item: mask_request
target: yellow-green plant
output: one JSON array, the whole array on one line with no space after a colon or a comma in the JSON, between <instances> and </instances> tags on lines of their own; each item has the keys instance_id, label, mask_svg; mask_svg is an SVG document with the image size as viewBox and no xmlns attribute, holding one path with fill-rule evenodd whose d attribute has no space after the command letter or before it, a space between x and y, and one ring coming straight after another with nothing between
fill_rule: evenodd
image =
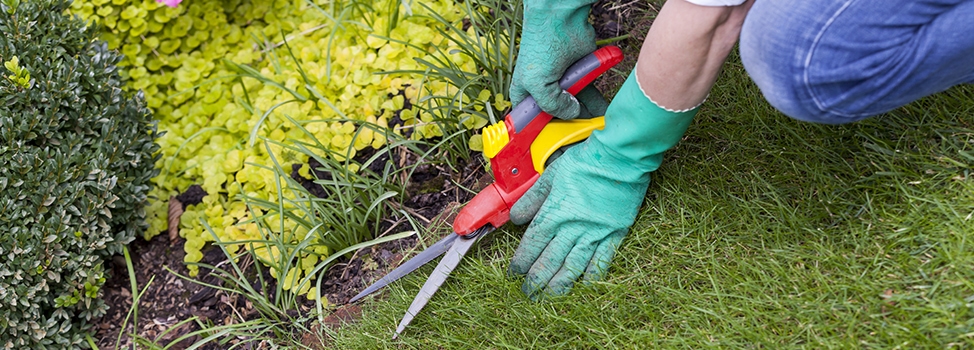
<instances>
[{"instance_id":1,"label":"yellow-green plant","mask_svg":"<svg viewBox=\"0 0 974 350\"><path fill-rule=\"evenodd\" d=\"M201 247L217 239L224 242L267 241L256 226L258 222L274 223L269 232L300 243L309 231L292 218L278 216L282 213L248 208L243 200L279 201L276 184L282 174L273 171L274 159L284 166L307 163L312 156L283 147L287 142L318 142L324 147L314 150L318 156L344 163L353 174L362 168L355 156L366 148L378 149L387 146L390 135L381 129L416 140L442 137L447 140L468 140L449 131L458 126L478 128L489 118L464 116L464 110L497 115L504 108L502 90L481 88L490 80L473 78L484 73L481 61L454 38L483 36L478 26L469 26L470 13L486 13L487 7L450 1L428 1L417 7L401 1L360 2L354 1L290 1L196 0L171 8L149 0L80 0L73 3L72 12L99 25L104 39L124 54L122 73L132 90L142 90L166 134L161 139L160 177L155 177L148 238L166 229L167 199L194 184L200 184L208 194L201 204L189 207L180 223L180 235L186 238L186 262L197 262L202 258ZM449 67L477 85L437 78L430 62L449 62ZM272 261L277 248L257 242L250 246L267 261ZM344 247L314 240L316 256L325 256ZM497 46L491 54L509 58L508 46ZM200 219L212 227L217 237L207 234ZM227 250L237 253L244 245L228 245ZM458 101L437 96L473 96ZM287 189L280 194L290 199L296 196ZM254 142L261 139L269 140L268 146Z\"/></svg>"}]
</instances>

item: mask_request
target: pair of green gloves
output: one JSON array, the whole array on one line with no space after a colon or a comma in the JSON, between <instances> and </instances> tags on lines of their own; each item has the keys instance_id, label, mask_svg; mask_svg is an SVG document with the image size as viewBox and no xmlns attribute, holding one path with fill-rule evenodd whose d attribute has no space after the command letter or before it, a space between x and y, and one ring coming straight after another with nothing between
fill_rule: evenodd
<instances>
[{"instance_id":1,"label":"pair of green gloves","mask_svg":"<svg viewBox=\"0 0 974 350\"><path fill-rule=\"evenodd\" d=\"M634 221L651 180L649 174L660 166L663 152L675 145L689 126L696 109L674 112L661 108L649 99L639 87L633 71L609 105L595 88L587 88L575 97L560 88L557 82L569 65L596 49L594 28L587 22L592 0L525 0L523 32L510 92L512 103L517 104L530 94L542 109L558 118L567 119L605 115L605 129L595 131L588 139L570 148L549 166L536 183L511 209L511 221L516 224L530 223L511 262L510 273L526 276L522 291L535 301L542 295L557 295L566 293L580 277L585 281L599 280L603 277L618 247Z\"/></svg>"}]
</instances>

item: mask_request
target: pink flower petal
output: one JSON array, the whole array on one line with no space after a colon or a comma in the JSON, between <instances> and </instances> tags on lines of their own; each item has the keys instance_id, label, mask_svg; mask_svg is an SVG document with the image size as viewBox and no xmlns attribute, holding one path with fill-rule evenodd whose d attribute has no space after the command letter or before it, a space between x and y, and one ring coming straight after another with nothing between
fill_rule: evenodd
<instances>
[{"instance_id":1,"label":"pink flower petal","mask_svg":"<svg viewBox=\"0 0 974 350\"><path fill-rule=\"evenodd\" d=\"M157 0L157 2L163 3L167 6L175 8L176 7L180 4L182 0Z\"/></svg>"}]
</instances>

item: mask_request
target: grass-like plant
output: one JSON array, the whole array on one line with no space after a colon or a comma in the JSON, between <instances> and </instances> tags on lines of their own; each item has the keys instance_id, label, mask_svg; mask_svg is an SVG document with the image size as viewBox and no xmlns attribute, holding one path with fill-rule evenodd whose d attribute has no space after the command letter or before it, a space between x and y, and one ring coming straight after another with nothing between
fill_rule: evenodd
<instances>
[{"instance_id":1,"label":"grass-like plant","mask_svg":"<svg viewBox=\"0 0 974 350\"><path fill-rule=\"evenodd\" d=\"M336 108L337 119L296 120L287 115L282 116L304 137L300 139L290 138L285 142L271 140L258 135L266 118L278 108L289 103L301 103L312 97L322 101L331 100L317 91L302 68L296 65L305 82L304 87L311 96L306 96L278 84L248 67L227 62L242 76L286 89L295 98L277 104L265 111L254 111L263 115L251 132L250 145L262 139L274 164L249 164L273 172L278 180L284 179L286 186L278 188L277 196L271 200L245 194L241 196L260 213L266 213L256 218L254 222L263 221L270 216L280 221L280 227L285 225L284 219L291 219L301 227L297 230L308 232L322 227L320 241L334 252L378 236L380 228L379 222L390 217L391 201L402 197L404 183L399 174L414 167L400 167L390 161L399 157L395 152L423 153L431 147L422 145L428 142L405 139L387 127L365 121L352 119ZM387 144L362 162L355 159L350 148L344 152L337 151L308 131L307 125L338 122L355 125L355 131L352 135L352 144L365 133L380 136ZM313 160L319 167L301 172L316 184L315 194L292 177L293 164ZM282 150L287 159L276 159L272 147ZM287 52L294 58L291 48L285 43Z\"/></svg>"},{"instance_id":2,"label":"grass-like plant","mask_svg":"<svg viewBox=\"0 0 974 350\"><path fill-rule=\"evenodd\" d=\"M274 154L269 147L276 147L293 156L286 160L273 159L274 165L250 164L257 167L273 171L279 179L287 179L286 190L280 190L275 201L244 195L245 199L259 210L258 221L274 217L284 227L286 218L298 223L301 232L310 232L322 225L328 234L322 236L319 242L336 251L376 236L378 228L374 223L392 213L387 202L395 198L402 201L402 184L397 173L410 171L413 167L397 168L391 164L378 164L379 158L390 159L398 158L391 152L401 149L418 155L419 162L444 159L449 164L456 163L450 159L468 158L467 129L480 127L489 120L496 121L501 98L508 85L513 58L509 49L513 44L511 33L517 33L517 16L504 11L488 11L483 8L506 8L513 5L490 0L486 4L471 3L465 4L470 26L465 31L462 23L453 23L425 7L442 27L437 29L443 37L457 44L459 53L474 58L478 72L465 71L451 61L449 56L458 52L442 52L432 56L434 61L419 60L428 68L424 71L397 71L388 73L424 74L424 81L446 82L455 87L455 95L425 95L416 107L437 116L426 128L438 128L443 137L429 141L416 141L415 137L405 138L385 127L346 117L338 108L333 108L340 119L298 121L285 116L307 139L290 139L286 142L267 140L269 154ZM382 135L389 145L361 163L354 161L350 154L336 153L304 127L314 123L331 123L336 122L357 124L355 139L365 132ZM312 99L328 102L330 98L318 92L309 76L299 64L295 66L303 80L304 94L275 82L254 69L227 61L238 76L252 79L284 89L294 98L277 104L265 111L252 110L262 116L251 132L250 145L256 141L264 120L278 108L290 103L299 103ZM308 174L327 174L326 178L314 179L326 194L312 195L290 176L291 163L296 159L312 159L322 168L312 169ZM286 40L283 44L289 57L298 63ZM350 3L340 7L342 13L358 6ZM417 50L426 49L406 42L400 42ZM482 120L481 124L462 126L476 119ZM369 169L376 166L382 168L381 173ZM254 109L249 101L241 101L249 108ZM290 193L300 198L292 201ZM506 14L495 18L493 14Z\"/></svg>"}]
</instances>

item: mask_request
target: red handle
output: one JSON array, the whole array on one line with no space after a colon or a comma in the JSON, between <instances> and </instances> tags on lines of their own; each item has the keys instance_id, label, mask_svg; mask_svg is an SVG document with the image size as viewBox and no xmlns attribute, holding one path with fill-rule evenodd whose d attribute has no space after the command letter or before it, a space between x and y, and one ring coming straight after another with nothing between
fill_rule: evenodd
<instances>
[{"instance_id":1,"label":"red handle","mask_svg":"<svg viewBox=\"0 0 974 350\"><path fill-rule=\"evenodd\" d=\"M505 118L505 122L510 140L490 161L495 181L475 196L458 214L453 225L454 231L460 235L466 235L488 224L498 228L509 220L510 208L535 182L539 176L533 165L529 148L539 133L553 117L539 108L533 98L529 97L515 107ZM606 46L595 51L570 66L559 82L560 86L571 94L575 95L599 76L623 59L622 51L614 46Z\"/></svg>"}]
</instances>

